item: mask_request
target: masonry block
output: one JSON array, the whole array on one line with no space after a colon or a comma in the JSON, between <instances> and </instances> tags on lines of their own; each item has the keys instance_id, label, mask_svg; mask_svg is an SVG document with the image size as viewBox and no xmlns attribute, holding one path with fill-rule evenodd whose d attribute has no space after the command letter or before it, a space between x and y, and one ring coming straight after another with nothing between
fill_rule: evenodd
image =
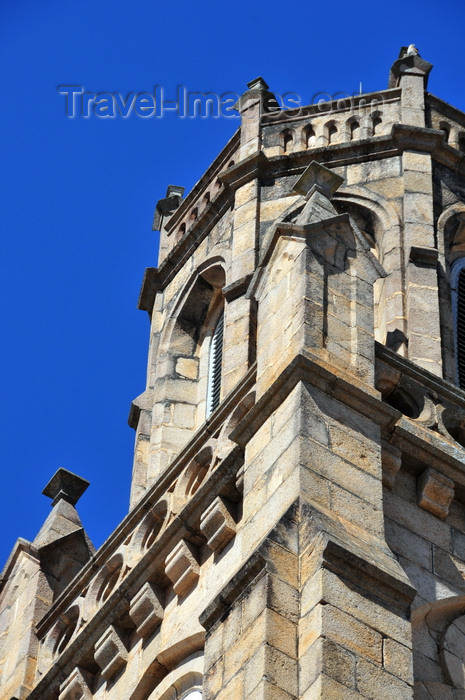
<instances>
[{"instance_id":1,"label":"masonry block","mask_svg":"<svg viewBox=\"0 0 465 700\"><path fill-rule=\"evenodd\" d=\"M165 560L165 572L173 584L173 588L176 594L183 596L193 587L199 578L200 568L197 559L197 554L194 545L182 539Z\"/></svg>"},{"instance_id":2,"label":"masonry block","mask_svg":"<svg viewBox=\"0 0 465 700\"><path fill-rule=\"evenodd\" d=\"M58 700L90 700L94 697L92 692L93 676L89 672L82 668L76 667L70 675L61 685Z\"/></svg>"},{"instance_id":3,"label":"masonry block","mask_svg":"<svg viewBox=\"0 0 465 700\"><path fill-rule=\"evenodd\" d=\"M201 516L200 525L200 529L207 539L207 544L209 548L216 552L220 552L234 536L236 532L236 523L232 514L234 509L233 504L218 496Z\"/></svg>"},{"instance_id":4,"label":"masonry block","mask_svg":"<svg viewBox=\"0 0 465 700\"><path fill-rule=\"evenodd\" d=\"M164 612L164 593L156 586L152 582L147 582L138 592L131 601L130 605L129 614L132 620L136 625L136 630L139 635L144 638L150 635L160 624L163 618Z\"/></svg>"},{"instance_id":5,"label":"masonry block","mask_svg":"<svg viewBox=\"0 0 465 700\"><path fill-rule=\"evenodd\" d=\"M454 496L454 484L453 480L432 468L428 468L420 476L418 482L418 505L442 519L446 518L449 512L449 508Z\"/></svg>"},{"instance_id":6,"label":"masonry block","mask_svg":"<svg viewBox=\"0 0 465 700\"><path fill-rule=\"evenodd\" d=\"M95 645L94 652L94 658L101 670L102 675L105 680L111 680L122 667L126 665L128 658L128 654L122 633L115 626L110 626L102 636L98 640Z\"/></svg>"}]
</instances>

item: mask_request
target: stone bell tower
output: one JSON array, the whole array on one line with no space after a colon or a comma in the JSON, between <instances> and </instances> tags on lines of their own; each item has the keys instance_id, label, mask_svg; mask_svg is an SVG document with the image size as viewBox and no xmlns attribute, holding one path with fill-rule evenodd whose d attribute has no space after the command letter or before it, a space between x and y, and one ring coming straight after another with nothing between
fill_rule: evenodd
<instances>
[{"instance_id":1,"label":"stone bell tower","mask_svg":"<svg viewBox=\"0 0 465 700\"><path fill-rule=\"evenodd\" d=\"M465 115L426 91L431 65L408 46L392 66L387 90L288 111L282 109L262 77L251 82L237 104L241 126L188 195L172 185L157 205L153 227L161 233L159 266L146 269L138 306L149 314L151 332L146 389L132 404L129 421L136 433L130 512L97 553L87 543L73 503L54 493L54 524L61 516L81 557L69 555L74 577L54 580L63 533L49 523L33 544L23 542L4 571L0 604L1 686L8 698L36 700L313 700L320 699L436 700L459 698L465 694L465 395L460 387L465 331ZM32 568L36 581L45 576L47 596L35 585L18 589L15 583ZM9 631L19 606L29 609L16 636ZM73 474L66 483L81 488Z\"/></svg>"}]
</instances>

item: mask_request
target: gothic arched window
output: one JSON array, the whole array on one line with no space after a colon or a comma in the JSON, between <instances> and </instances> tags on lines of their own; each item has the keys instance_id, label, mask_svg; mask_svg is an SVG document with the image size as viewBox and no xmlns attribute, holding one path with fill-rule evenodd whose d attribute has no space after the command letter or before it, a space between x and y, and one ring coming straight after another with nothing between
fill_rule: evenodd
<instances>
[{"instance_id":1,"label":"gothic arched window","mask_svg":"<svg viewBox=\"0 0 465 700\"><path fill-rule=\"evenodd\" d=\"M216 324L215 329L212 335L209 352L208 380L206 418L210 417L209 416L219 404L220 400L223 347L224 316L222 313Z\"/></svg>"},{"instance_id":2,"label":"gothic arched window","mask_svg":"<svg viewBox=\"0 0 465 700\"><path fill-rule=\"evenodd\" d=\"M452 265L451 272L451 285L455 348L456 370L456 380L461 389L465 389L465 257L461 257Z\"/></svg>"}]
</instances>

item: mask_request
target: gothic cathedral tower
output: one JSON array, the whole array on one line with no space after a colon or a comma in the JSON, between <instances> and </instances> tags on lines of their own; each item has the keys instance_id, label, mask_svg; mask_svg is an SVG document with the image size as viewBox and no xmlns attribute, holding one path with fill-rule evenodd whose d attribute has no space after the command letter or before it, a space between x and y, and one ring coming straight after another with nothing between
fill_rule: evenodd
<instances>
[{"instance_id":1,"label":"gothic cathedral tower","mask_svg":"<svg viewBox=\"0 0 465 700\"><path fill-rule=\"evenodd\" d=\"M242 125L188 195L172 185L156 206L155 227L161 234L159 266L146 271L138 306L149 314L151 329L146 390L132 404L129 421L137 433L129 514L96 553L87 538L74 506L88 483L61 469L44 490L54 500L51 514L32 543L19 539L2 574L0 597L0 687L6 700L315 700L319 699L440 700L465 697L465 393L465 254L465 115L426 91L430 65L410 46L391 67L388 90L283 112L262 77L251 82L237 104Z\"/></svg>"}]
</instances>

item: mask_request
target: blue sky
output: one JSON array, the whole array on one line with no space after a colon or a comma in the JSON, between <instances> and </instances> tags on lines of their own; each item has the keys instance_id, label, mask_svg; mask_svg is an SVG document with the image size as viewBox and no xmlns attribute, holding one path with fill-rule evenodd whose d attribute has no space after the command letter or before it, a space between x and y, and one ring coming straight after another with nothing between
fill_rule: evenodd
<instances>
[{"instance_id":1,"label":"blue sky","mask_svg":"<svg viewBox=\"0 0 465 700\"><path fill-rule=\"evenodd\" d=\"M386 88L389 69L401 46L414 42L424 58L434 64L429 90L465 111L463 33L465 6L455 2L402 2L380 3L243 1L227 4L208 1L167 3L133 1L3 0L0 6L0 52L3 64L0 123L1 167L1 328L0 361L1 383L0 421L2 456L1 527L0 558L4 563L18 535L32 541L50 510L50 501L40 493L57 468L63 466L92 482L77 507L91 538L98 547L127 513L134 434L126 422L131 400L144 390L149 325L147 314L135 308L144 267L156 265L157 239L151 228L154 206L169 184L192 186L238 126L237 118L182 119L170 112L159 118L142 118L133 113L127 118L66 118L65 97L56 90L59 85L81 85L87 92L152 93L155 85L163 86L167 98L174 97L178 84L190 91L243 93L247 82L261 74L276 93L295 92L308 104L315 93L359 92Z\"/></svg>"}]
</instances>

